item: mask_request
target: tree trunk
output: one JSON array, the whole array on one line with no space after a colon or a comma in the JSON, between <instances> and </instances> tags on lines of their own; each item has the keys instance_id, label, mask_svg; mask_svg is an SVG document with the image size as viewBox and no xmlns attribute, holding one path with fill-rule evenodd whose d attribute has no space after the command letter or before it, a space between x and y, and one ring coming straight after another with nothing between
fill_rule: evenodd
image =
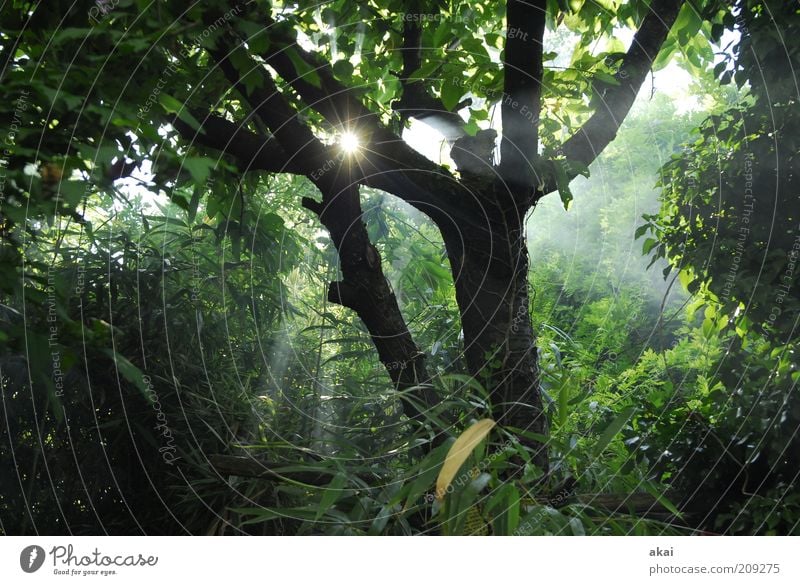
<instances>
[{"instance_id":1,"label":"tree trunk","mask_svg":"<svg viewBox=\"0 0 800 585\"><path fill-rule=\"evenodd\" d=\"M484 186L483 202L485 226L452 227L442 231L454 277L457 301L461 316L466 358L470 374L483 384L491 394L493 418L501 425L548 436L548 424L541 395L536 340L530 318L528 284L528 258L524 226L527 207L519 207L509 194L497 196L505 189ZM545 445L520 436L520 441L535 450L534 462L545 473L549 470ZM505 206L498 204L504 199L511 203Z\"/></svg>"},{"instance_id":2,"label":"tree trunk","mask_svg":"<svg viewBox=\"0 0 800 585\"><path fill-rule=\"evenodd\" d=\"M330 283L328 291L328 301L353 309L367 327L380 359L397 389L409 392L402 401L403 410L411 418L424 420L424 411L438 402L425 365L425 354L418 349L404 320L395 295L383 273L380 254L370 241L362 216L358 186L349 185L338 191L323 189L323 203L307 198L303 198L303 205L316 213L329 232L340 258L341 280Z\"/></svg>"}]
</instances>

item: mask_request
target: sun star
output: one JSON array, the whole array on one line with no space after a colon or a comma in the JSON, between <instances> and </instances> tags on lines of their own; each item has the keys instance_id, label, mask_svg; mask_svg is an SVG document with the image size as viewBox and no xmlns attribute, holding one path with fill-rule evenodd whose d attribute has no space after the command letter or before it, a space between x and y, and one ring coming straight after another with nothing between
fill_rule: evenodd
<instances>
[{"instance_id":1,"label":"sun star","mask_svg":"<svg viewBox=\"0 0 800 585\"><path fill-rule=\"evenodd\" d=\"M358 136L353 133L349 131L345 131L347 132L342 133L340 137L339 143L341 147L346 154L354 154L359 150L360 146L360 142Z\"/></svg>"}]
</instances>

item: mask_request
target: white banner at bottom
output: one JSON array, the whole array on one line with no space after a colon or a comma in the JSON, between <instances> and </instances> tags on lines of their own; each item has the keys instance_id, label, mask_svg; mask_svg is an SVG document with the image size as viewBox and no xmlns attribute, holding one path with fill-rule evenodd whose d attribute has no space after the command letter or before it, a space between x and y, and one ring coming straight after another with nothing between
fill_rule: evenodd
<instances>
[{"instance_id":1,"label":"white banner at bottom","mask_svg":"<svg viewBox=\"0 0 800 585\"><path fill-rule=\"evenodd\" d=\"M793 537L419 537L86 537L30 537L0 538L0 583L12 585L27 583L133 584L160 583L190 579L194 582L226 584L251 582L289 584L323 583L327 585L435 583L537 583L557 581L571 583L611 579L620 584L713 583L800 583L800 539Z\"/></svg>"}]
</instances>

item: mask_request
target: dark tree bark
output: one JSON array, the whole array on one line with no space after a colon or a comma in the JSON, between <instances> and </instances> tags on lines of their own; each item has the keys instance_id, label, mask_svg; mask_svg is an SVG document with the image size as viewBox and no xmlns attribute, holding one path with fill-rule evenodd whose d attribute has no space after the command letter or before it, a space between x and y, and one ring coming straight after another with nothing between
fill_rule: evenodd
<instances>
[{"instance_id":1,"label":"dark tree bark","mask_svg":"<svg viewBox=\"0 0 800 585\"><path fill-rule=\"evenodd\" d=\"M543 40L546 16L546 0L508 0L507 5L507 15L504 69L504 85L501 107L503 133L499 173L508 185L524 190L533 189L536 172L534 163L538 150L538 131L540 119L543 66Z\"/></svg>"},{"instance_id":2,"label":"dark tree bark","mask_svg":"<svg viewBox=\"0 0 800 585\"><path fill-rule=\"evenodd\" d=\"M548 424L541 395L536 340L530 319L528 287L529 266L524 224L527 208L518 206L501 181L482 188L486 225L483 229L453 227L442 229L453 273L457 300L461 314L466 359L471 375L481 382L491 394L494 419L501 425L547 436ZM541 443L521 438L521 442L535 450L534 462L545 472L548 468L547 450Z\"/></svg>"},{"instance_id":3,"label":"dark tree bark","mask_svg":"<svg viewBox=\"0 0 800 585\"><path fill-rule=\"evenodd\" d=\"M507 3L507 27L504 68L504 93L501 103L503 130L500 165L494 169L493 177L473 173L471 168L459 168L467 192L463 198L471 215L479 221L479 225L459 223L440 224L453 272L457 299L462 319L466 358L471 375L483 383L491 393L493 417L499 424L548 437L548 425L541 392L536 341L530 318L528 287L529 264L525 234L525 219L535 200L536 174L534 164L537 155L542 73L542 43L546 12L545 0L526 2L511 0ZM546 444L520 437L521 441L534 450L533 461L545 474L549 467ZM470 143L463 138L453 148L463 148ZM454 160L470 161L462 154L457 158L453 153ZM480 160L485 153L474 153Z\"/></svg>"},{"instance_id":4,"label":"dark tree bark","mask_svg":"<svg viewBox=\"0 0 800 585\"><path fill-rule=\"evenodd\" d=\"M396 297L383 273L380 254L370 241L362 216L358 185L350 183L337 192L327 189L322 190L323 198L322 203L309 199L303 199L303 205L316 213L329 232L340 259L342 280L329 284L328 301L353 309L365 324L377 349L380 359L396 387L402 390L413 389L412 397L403 401L405 413L421 420L424 409L434 406L437 401L425 364L425 356L415 344L400 311Z\"/></svg>"}]
</instances>

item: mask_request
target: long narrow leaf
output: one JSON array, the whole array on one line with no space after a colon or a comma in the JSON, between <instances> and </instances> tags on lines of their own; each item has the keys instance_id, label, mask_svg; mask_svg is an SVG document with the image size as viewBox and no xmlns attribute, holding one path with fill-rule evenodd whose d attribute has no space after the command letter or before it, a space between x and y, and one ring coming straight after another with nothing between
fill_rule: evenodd
<instances>
[{"instance_id":1,"label":"long narrow leaf","mask_svg":"<svg viewBox=\"0 0 800 585\"><path fill-rule=\"evenodd\" d=\"M637 407L632 406L625 409L621 412L603 432L598 440L593 453L595 457L597 457L602 454L606 447L610 444L614 437L618 434L633 415Z\"/></svg>"},{"instance_id":2,"label":"long narrow leaf","mask_svg":"<svg viewBox=\"0 0 800 585\"><path fill-rule=\"evenodd\" d=\"M436 487L436 499L442 500L449 486L460 468L480 442L484 439L495 425L495 421L488 419L481 419L463 432L453 444L450 449L438 477Z\"/></svg>"}]
</instances>

